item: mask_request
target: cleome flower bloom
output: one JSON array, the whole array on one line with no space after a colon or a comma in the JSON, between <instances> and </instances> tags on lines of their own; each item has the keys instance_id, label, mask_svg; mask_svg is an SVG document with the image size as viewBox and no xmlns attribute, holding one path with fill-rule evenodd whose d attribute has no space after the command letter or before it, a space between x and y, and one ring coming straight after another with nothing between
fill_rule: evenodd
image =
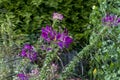
<instances>
[{"instance_id":1,"label":"cleome flower bloom","mask_svg":"<svg viewBox=\"0 0 120 80\"><path fill-rule=\"evenodd\" d=\"M28 76L27 75L23 73L19 73L18 75L17 73L18 80L29 80Z\"/></svg>"},{"instance_id":2,"label":"cleome flower bloom","mask_svg":"<svg viewBox=\"0 0 120 80\"><path fill-rule=\"evenodd\" d=\"M120 23L120 17L116 16L118 15L107 14L106 16L102 18L102 23L107 26L118 26Z\"/></svg>"},{"instance_id":3,"label":"cleome flower bloom","mask_svg":"<svg viewBox=\"0 0 120 80\"><path fill-rule=\"evenodd\" d=\"M63 15L55 12L54 14L53 12L53 19L62 20L63 20Z\"/></svg>"},{"instance_id":4,"label":"cleome flower bloom","mask_svg":"<svg viewBox=\"0 0 120 80\"><path fill-rule=\"evenodd\" d=\"M58 39L57 43L58 45L61 49L65 47L68 48L69 46L73 41L73 39L69 36L68 35L68 31L65 29L63 33L58 33L57 36L57 41Z\"/></svg>"},{"instance_id":5,"label":"cleome flower bloom","mask_svg":"<svg viewBox=\"0 0 120 80\"><path fill-rule=\"evenodd\" d=\"M43 28L42 29L41 37L44 39L48 42L49 42L55 38L56 33L51 26L45 26L47 27Z\"/></svg>"},{"instance_id":6,"label":"cleome flower bloom","mask_svg":"<svg viewBox=\"0 0 120 80\"><path fill-rule=\"evenodd\" d=\"M64 48L68 48L69 46L73 41L73 40L69 35L68 37L68 32L66 28L62 33L58 32L58 33L54 30L53 29L51 26L47 26L44 28L42 28L42 35L41 33L42 38L46 40L47 42L51 42L52 41L58 45L61 49Z\"/></svg>"},{"instance_id":7,"label":"cleome flower bloom","mask_svg":"<svg viewBox=\"0 0 120 80\"><path fill-rule=\"evenodd\" d=\"M34 52L30 54L27 54L27 58L29 58L31 62L36 60L37 58L37 54L38 53Z\"/></svg>"},{"instance_id":8,"label":"cleome flower bloom","mask_svg":"<svg viewBox=\"0 0 120 80\"><path fill-rule=\"evenodd\" d=\"M37 58L37 51L36 53L33 46L29 44L25 44L23 48L22 47L22 52L21 50L20 56L29 58L31 62L32 61L35 61Z\"/></svg>"}]
</instances>

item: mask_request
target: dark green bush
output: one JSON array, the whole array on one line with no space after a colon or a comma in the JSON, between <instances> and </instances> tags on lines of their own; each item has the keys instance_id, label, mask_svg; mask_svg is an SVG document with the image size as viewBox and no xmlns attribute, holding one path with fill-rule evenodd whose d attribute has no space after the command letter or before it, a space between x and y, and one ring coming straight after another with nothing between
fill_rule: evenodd
<instances>
[{"instance_id":1,"label":"dark green bush","mask_svg":"<svg viewBox=\"0 0 120 80\"><path fill-rule=\"evenodd\" d=\"M32 34L36 34L40 33L41 26L42 27L47 25L51 25L51 17L53 12L58 12L64 14L64 18L65 17L62 23L64 23L64 25L62 24L60 24L66 27L77 42L78 43L82 42L81 43L81 45L87 43L87 41L89 34L91 30L91 28L89 26L89 16L91 12L92 8L92 6L97 4L97 1L91 0L68 0L57 0L59 1L53 0L18 0L1 0L0 3L0 12L1 16L4 15L9 14L9 16L13 16L12 21L15 26L13 29L16 34L26 34L30 35Z\"/></svg>"}]
</instances>

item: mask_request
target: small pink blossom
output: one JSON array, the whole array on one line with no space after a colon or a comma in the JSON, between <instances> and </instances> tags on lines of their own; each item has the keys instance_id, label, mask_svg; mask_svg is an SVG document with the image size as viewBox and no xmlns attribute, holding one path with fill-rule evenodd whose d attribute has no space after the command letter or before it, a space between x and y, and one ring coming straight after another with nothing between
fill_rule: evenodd
<instances>
[{"instance_id":1,"label":"small pink blossom","mask_svg":"<svg viewBox=\"0 0 120 80\"><path fill-rule=\"evenodd\" d=\"M63 15L59 13L55 13L57 12L53 13L53 19L63 20Z\"/></svg>"},{"instance_id":2,"label":"small pink blossom","mask_svg":"<svg viewBox=\"0 0 120 80\"><path fill-rule=\"evenodd\" d=\"M52 67L54 73L55 72L58 70L58 65L57 65L54 63L52 63Z\"/></svg>"},{"instance_id":3,"label":"small pink blossom","mask_svg":"<svg viewBox=\"0 0 120 80\"><path fill-rule=\"evenodd\" d=\"M39 71L36 67L36 69L33 69L30 74L31 76L35 76L39 75Z\"/></svg>"}]
</instances>

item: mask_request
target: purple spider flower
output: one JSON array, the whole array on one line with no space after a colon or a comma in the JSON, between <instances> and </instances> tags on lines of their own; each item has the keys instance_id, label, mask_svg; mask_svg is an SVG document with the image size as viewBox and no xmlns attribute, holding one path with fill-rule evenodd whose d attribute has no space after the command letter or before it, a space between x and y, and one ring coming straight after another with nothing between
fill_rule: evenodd
<instances>
[{"instance_id":1,"label":"purple spider flower","mask_svg":"<svg viewBox=\"0 0 120 80\"><path fill-rule=\"evenodd\" d=\"M23 73L19 73L18 75L17 73L17 77L20 79L18 80L29 80L28 76L27 75Z\"/></svg>"},{"instance_id":2,"label":"purple spider flower","mask_svg":"<svg viewBox=\"0 0 120 80\"><path fill-rule=\"evenodd\" d=\"M46 50L48 51L52 51L52 48L47 48Z\"/></svg>"},{"instance_id":3,"label":"purple spider flower","mask_svg":"<svg viewBox=\"0 0 120 80\"><path fill-rule=\"evenodd\" d=\"M57 44L61 49L66 47L67 49L69 46L73 41L73 39L72 38L68 36L68 31L65 27L65 29L62 33L58 33L51 28L53 27L47 26L44 28L42 28L42 35L41 33L42 38L46 40L47 42L54 41L56 44L57 42ZM46 49L43 47L42 45L42 49ZM48 48L48 50L49 50L49 49Z\"/></svg>"},{"instance_id":4,"label":"purple spider flower","mask_svg":"<svg viewBox=\"0 0 120 80\"><path fill-rule=\"evenodd\" d=\"M23 57L27 57L26 50L24 49L22 49L21 54L18 54Z\"/></svg>"},{"instance_id":5,"label":"purple spider flower","mask_svg":"<svg viewBox=\"0 0 120 80\"><path fill-rule=\"evenodd\" d=\"M102 22L104 25L111 26L118 26L120 22L120 18L118 17L116 16L118 15L107 14L106 16L102 18Z\"/></svg>"},{"instance_id":6,"label":"purple spider flower","mask_svg":"<svg viewBox=\"0 0 120 80\"><path fill-rule=\"evenodd\" d=\"M51 26L45 26L47 27L43 28L42 29L41 37L47 41L48 42L49 42L55 38L56 32L56 30L55 32Z\"/></svg>"},{"instance_id":7,"label":"purple spider flower","mask_svg":"<svg viewBox=\"0 0 120 80\"><path fill-rule=\"evenodd\" d=\"M29 44L25 44L24 46L24 50L25 49L33 50L33 46Z\"/></svg>"},{"instance_id":8,"label":"purple spider flower","mask_svg":"<svg viewBox=\"0 0 120 80\"><path fill-rule=\"evenodd\" d=\"M59 13L55 13L57 12L53 13L53 19L62 20L63 20L63 15Z\"/></svg>"},{"instance_id":9,"label":"purple spider flower","mask_svg":"<svg viewBox=\"0 0 120 80\"><path fill-rule=\"evenodd\" d=\"M61 35L61 37L57 40L59 40L57 44L58 44L58 45L61 49L65 47L68 48L69 46L73 41L73 39L71 37L67 36L65 36Z\"/></svg>"},{"instance_id":10,"label":"purple spider flower","mask_svg":"<svg viewBox=\"0 0 120 80\"><path fill-rule=\"evenodd\" d=\"M69 46L73 41L73 39L72 38L68 36L68 31L65 29L63 33L59 33L57 36L58 43L57 41L58 46L61 48L61 49L65 47L68 48Z\"/></svg>"},{"instance_id":11,"label":"purple spider flower","mask_svg":"<svg viewBox=\"0 0 120 80\"><path fill-rule=\"evenodd\" d=\"M37 60L37 55L36 51L35 51L33 46L29 44L25 44L23 48L22 49L21 53L19 54L20 56L29 58L32 62L33 61Z\"/></svg>"},{"instance_id":12,"label":"purple spider flower","mask_svg":"<svg viewBox=\"0 0 120 80\"><path fill-rule=\"evenodd\" d=\"M103 19L102 18L103 22L113 22L114 21L114 17L116 16L113 15L106 15Z\"/></svg>"},{"instance_id":13,"label":"purple spider flower","mask_svg":"<svg viewBox=\"0 0 120 80\"><path fill-rule=\"evenodd\" d=\"M32 50L33 50L33 46L29 44L25 44L23 48L22 49L20 56L25 57L27 57L27 53Z\"/></svg>"},{"instance_id":14,"label":"purple spider flower","mask_svg":"<svg viewBox=\"0 0 120 80\"><path fill-rule=\"evenodd\" d=\"M38 53L34 52L30 54L27 54L27 56L30 60L31 62L36 60L37 58L37 54Z\"/></svg>"}]
</instances>

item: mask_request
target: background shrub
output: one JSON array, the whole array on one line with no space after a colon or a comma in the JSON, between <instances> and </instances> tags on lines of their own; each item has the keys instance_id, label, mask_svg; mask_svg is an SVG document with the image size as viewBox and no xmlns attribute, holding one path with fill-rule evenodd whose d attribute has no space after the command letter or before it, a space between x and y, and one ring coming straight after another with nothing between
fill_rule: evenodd
<instances>
[{"instance_id":1,"label":"background shrub","mask_svg":"<svg viewBox=\"0 0 120 80\"><path fill-rule=\"evenodd\" d=\"M91 27L89 27L89 15L92 10L92 6L97 4L97 1L91 0L90 1L88 0L85 1L81 0L75 0L77 1L72 0L66 1L68 0L61 0L57 1L53 0L18 0L20 1L14 0L1 0L0 5L1 13L1 17L2 17L7 14L9 15L7 16L12 16L12 22L15 26L16 27L12 27L15 34L29 34L27 35L31 38L35 38L34 34L35 35L37 36L38 33L40 33L40 29L47 24L47 25L51 25L52 20L51 19L52 13L55 12L59 12L63 14L64 14L64 20L63 20L61 25L65 26L69 31L78 43L81 42L82 47L83 45L83 44L87 43L88 37L91 30Z\"/></svg>"}]
</instances>

